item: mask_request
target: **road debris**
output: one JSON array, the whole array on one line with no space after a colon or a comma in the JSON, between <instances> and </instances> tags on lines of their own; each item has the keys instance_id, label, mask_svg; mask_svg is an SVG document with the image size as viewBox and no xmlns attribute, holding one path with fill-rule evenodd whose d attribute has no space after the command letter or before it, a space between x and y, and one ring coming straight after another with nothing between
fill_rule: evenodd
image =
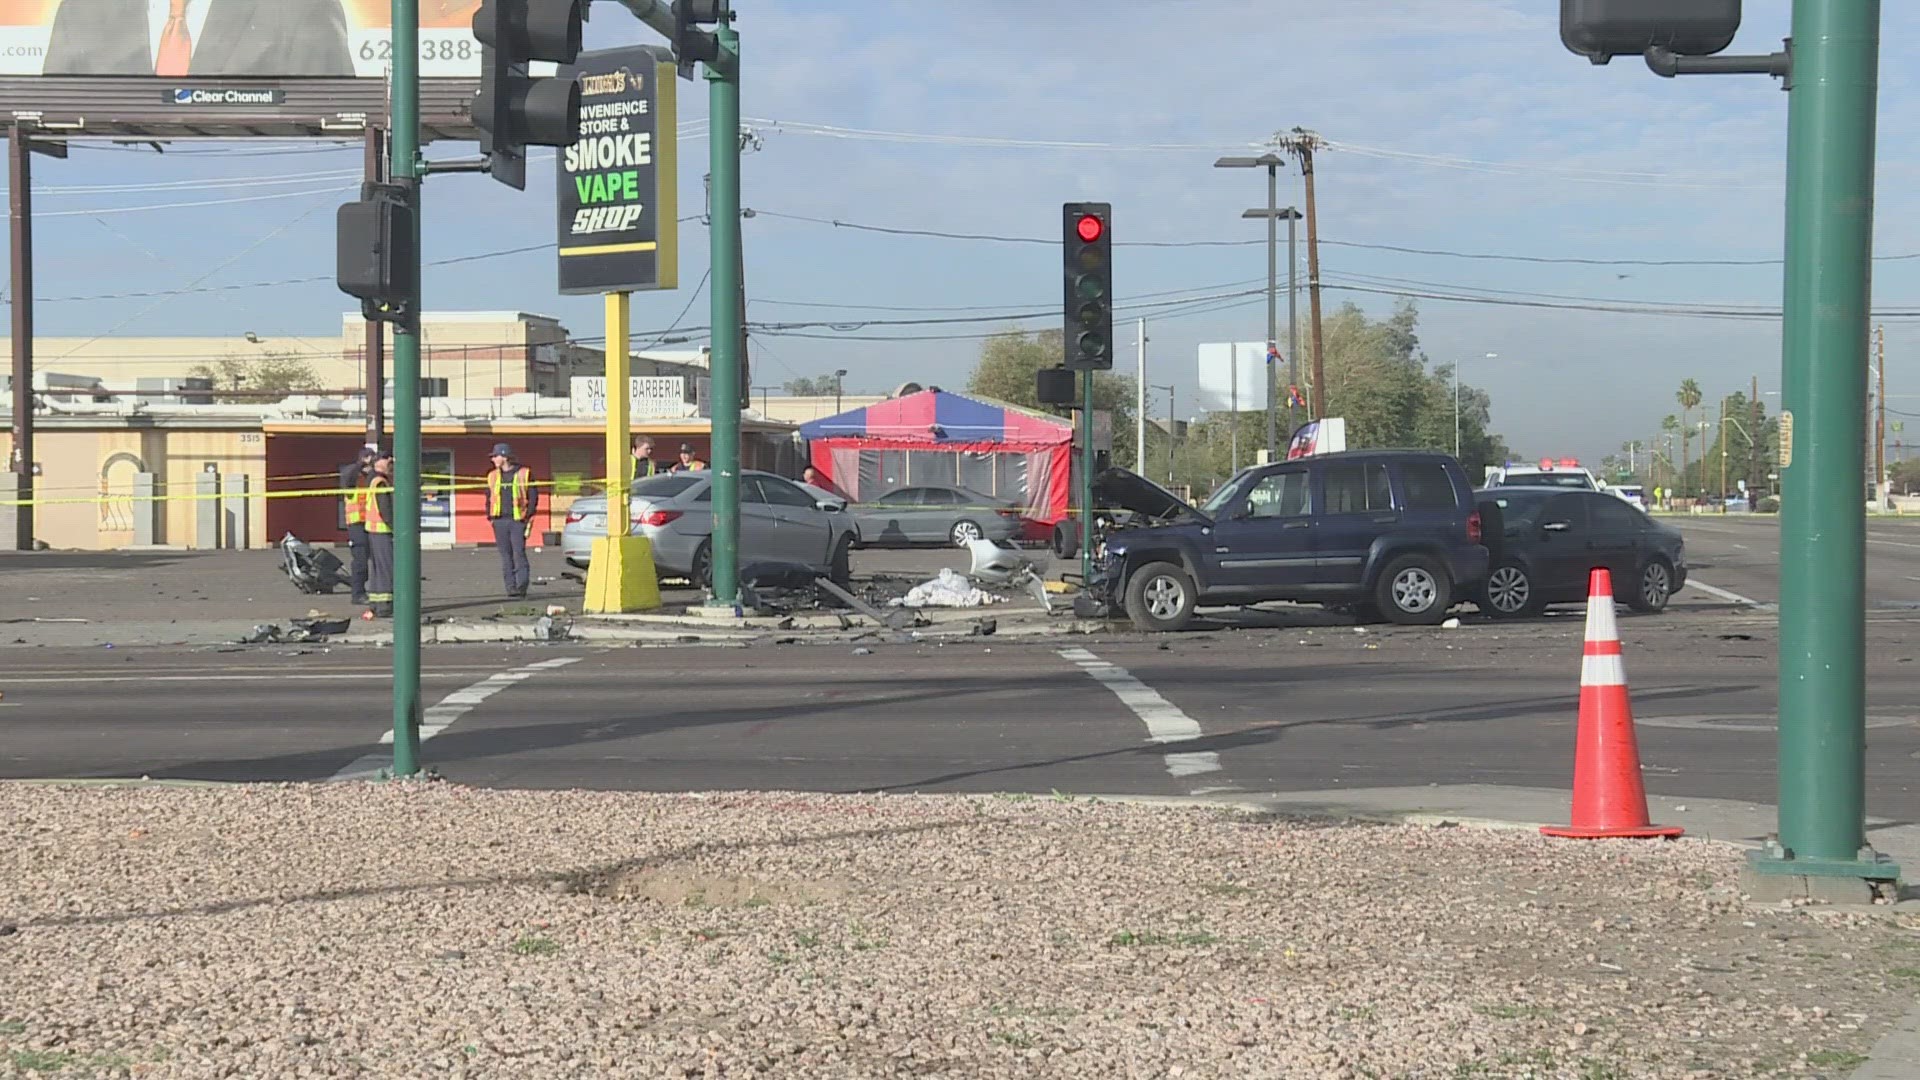
<instances>
[{"instance_id":1,"label":"road debris","mask_svg":"<svg viewBox=\"0 0 1920 1080\"><path fill-rule=\"evenodd\" d=\"M895 606L910 608L928 607L961 608L981 607L1006 602L1006 597L983 591L964 576L949 568L942 568L936 577L915 586L905 596L890 602Z\"/></svg>"}]
</instances>

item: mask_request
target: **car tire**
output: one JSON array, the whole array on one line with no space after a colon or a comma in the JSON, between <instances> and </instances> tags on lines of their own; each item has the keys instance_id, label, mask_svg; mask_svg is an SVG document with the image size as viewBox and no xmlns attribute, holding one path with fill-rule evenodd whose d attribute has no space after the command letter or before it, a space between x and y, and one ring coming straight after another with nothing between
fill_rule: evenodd
<instances>
[{"instance_id":1,"label":"car tire","mask_svg":"<svg viewBox=\"0 0 1920 1080\"><path fill-rule=\"evenodd\" d=\"M1627 603L1633 611L1643 614L1657 614L1665 609L1672 595L1673 569L1664 558L1656 557L1644 564L1636 578Z\"/></svg>"},{"instance_id":2,"label":"car tire","mask_svg":"<svg viewBox=\"0 0 1920 1080\"><path fill-rule=\"evenodd\" d=\"M1541 591L1525 567L1516 562L1509 561L1498 564L1490 571L1475 600L1477 606L1481 612L1495 618L1504 619L1531 617L1537 615L1545 607Z\"/></svg>"},{"instance_id":3,"label":"car tire","mask_svg":"<svg viewBox=\"0 0 1920 1080\"><path fill-rule=\"evenodd\" d=\"M951 526L949 533L949 540L952 546L959 548L966 548L970 540L984 538L985 533L978 523L970 519L962 519Z\"/></svg>"},{"instance_id":4,"label":"car tire","mask_svg":"<svg viewBox=\"0 0 1920 1080\"><path fill-rule=\"evenodd\" d=\"M1406 625L1432 625L1442 621L1452 604L1451 583L1447 573L1438 562L1426 555L1413 554L1399 557L1388 564L1376 581L1374 602L1390 622Z\"/></svg>"},{"instance_id":5,"label":"car tire","mask_svg":"<svg viewBox=\"0 0 1920 1080\"><path fill-rule=\"evenodd\" d=\"M705 591L710 591L712 586L712 541L708 539L701 542L694 554L688 578L695 588Z\"/></svg>"},{"instance_id":6,"label":"car tire","mask_svg":"<svg viewBox=\"0 0 1920 1080\"><path fill-rule=\"evenodd\" d=\"M1054 527L1051 547L1056 559L1067 560L1075 558L1078 552L1078 534L1076 529L1069 528L1067 524L1058 524Z\"/></svg>"},{"instance_id":7,"label":"car tire","mask_svg":"<svg viewBox=\"0 0 1920 1080\"><path fill-rule=\"evenodd\" d=\"M850 552L853 545L853 534L845 534L837 543L829 563L829 580L844 589L850 588L851 584Z\"/></svg>"},{"instance_id":8,"label":"car tire","mask_svg":"<svg viewBox=\"0 0 1920 1080\"><path fill-rule=\"evenodd\" d=\"M1142 632L1172 632L1184 629L1191 621L1197 601L1197 588L1191 576L1178 565L1156 561L1141 567L1128 576L1124 597L1126 613L1134 626Z\"/></svg>"}]
</instances>

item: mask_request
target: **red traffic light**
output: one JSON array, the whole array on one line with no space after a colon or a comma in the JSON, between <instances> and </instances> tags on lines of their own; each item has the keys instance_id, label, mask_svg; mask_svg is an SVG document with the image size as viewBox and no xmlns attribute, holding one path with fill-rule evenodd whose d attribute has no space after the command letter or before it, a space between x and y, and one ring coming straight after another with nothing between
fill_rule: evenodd
<instances>
[{"instance_id":1,"label":"red traffic light","mask_svg":"<svg viewBox=\"0 0 1920 1080\"><path fill-rule=\"evenodd\" d=\"M1076 233L1082 242L1091 243L1097 241L1102 235L1104 231L1104 223L1099 217L1089 214L1084 214L1076 221Z\"/></svg>"}]
</instances>

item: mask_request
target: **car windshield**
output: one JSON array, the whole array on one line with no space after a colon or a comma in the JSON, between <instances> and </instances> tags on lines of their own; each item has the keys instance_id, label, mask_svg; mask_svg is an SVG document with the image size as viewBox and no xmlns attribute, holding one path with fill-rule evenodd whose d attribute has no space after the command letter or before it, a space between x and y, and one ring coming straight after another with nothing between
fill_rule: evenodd
<instances>
[{"instance_id":1,"label":"car windshield","mask_svg":"<svg viewBox=\"0 0 1920 1080\"><path fill-rule=\"evenodd\" d=\"M683 474L659 474L636 482L630 488L631 496L659 499L670 499L686 491L700 482L700 478Z\"/></svg>"},{"instance_id":2,"label":"car windshield","mask_svg":"<svg viewBox=\"0 0 1920 1080\"><path fill-rule=\"evenodd\" d=\"M1577 473L1527 473L1525 474L1508 474L1500 486L1535 486L1588 489L1592 486L1584 475Z\"/></svg>"},{"instance_id":3,"label":"car windshield","mask_svg":"<svg viewBox=\"0 0 1920 1080\"><path fill-rule=\"evenodd\" d=\"M1505 524L1522 524L1530 522L1553 495L1543 492L1526 492L1507 495L1500 495L1490 499L1500 508Z\"/></svg>"}]
</instances>

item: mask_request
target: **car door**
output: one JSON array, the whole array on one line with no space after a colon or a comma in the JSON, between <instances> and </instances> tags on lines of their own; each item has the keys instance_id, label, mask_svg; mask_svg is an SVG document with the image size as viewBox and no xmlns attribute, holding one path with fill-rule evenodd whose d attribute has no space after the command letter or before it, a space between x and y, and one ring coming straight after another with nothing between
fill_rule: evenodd
<instances>
[{"instance_id":1,"label":"car door","mask_svg":"<svg viewBox=\"0 0 1920 1080\"><path fill-rule=\"evenodd\" d=\"M919 506L912 513L911 535L916 542L947 542L952 525L960 518L963 499L960 493L949 488L927 487L919 489L921 496Z\"/></svg>"},{"instance_id":2,"label":"car door","mask_svg":"<svg viewBox=\"0 0 1920 1080\"><path fill-rule=\"evenodd\" d=\"M1590 537L1586 493L1570 492L1549 498L1534 518L1527 542L1532 552L1540 589L1551 595L1571 595L1584 593L1590 567L1596 564L1588 547Z\"/></svg>"},{"instance_id":3,"label":"car door","mask_svg":"<svg viewBox=\"0 0 1920 1080\"><path fill-rule=\"evenodd\" d=\"M911 516L919 501L922 489L908 487L897 489L882 495L872 503L858 507L856 513L863 543L895 544L909 542L907 528L911 523Z\"/></svg>"},{"instance_id":4,"label":"car door","mask_svg":"<svg viewBox=\"0 0 1920 1080\"><path fill-rule=\"evenodd\" d=\"M1314 530L1317 556L1316 580L1324 585L1357 587L1362 581L1368 556L1376 539L1399 525L1403 514L1393 501L1386 461L1361 459L1323 462L1320 469L1320 497Z\"/></svg>"},{"instance_id":5,"label":"car door","mask_svg":"<svg viewBox=\"0 0 1920 1080\"><path fill-rule=\"evenodd\" d=\"M1255 480L1241 499L1215 524L1207 557L1210 584L1217 589L1256 595L1295 594L1314 585L1316 558L1309 469L1305 465L1280 468Z\"/></svg>"},{"instance_id":6,"label":"car door","mask_svg":"<svg viewBox=\"0 0 1920 1080\"><path fill-rule=\"evenodd\" d=\"M759 482L776 522L778 545L783 557L817 568L825 567L829 556L831 524L828 515L819 509L814 499L798 486L776 477L759 477Z\"/></svg>"},{"instance_id":7,"label":"car door","mask_svg":"<svg viewBox=\"0 0 1920 1080\"><path fill-rule=\"evenodd\" d=\"M757 561L777 561L787 558L781 551L776 518L757 477L749 475L741 477L739 487L741 508L741 550L740 561L742 565Z\"/></svg>"},{"instance_id":8,"label":"car door","mask_svg":"<svg viewBox=\"0 0 1920 1080\"><path fill-rule=\"evenodd\" d=\"M1611 571L1617 592L1632 583L1638 572L1646 519L1629 504L1611 495L1596 494L1585 497L1589 526L1588 549L1594 566L1605 566Z\"/></svg>"}]
</instances>

